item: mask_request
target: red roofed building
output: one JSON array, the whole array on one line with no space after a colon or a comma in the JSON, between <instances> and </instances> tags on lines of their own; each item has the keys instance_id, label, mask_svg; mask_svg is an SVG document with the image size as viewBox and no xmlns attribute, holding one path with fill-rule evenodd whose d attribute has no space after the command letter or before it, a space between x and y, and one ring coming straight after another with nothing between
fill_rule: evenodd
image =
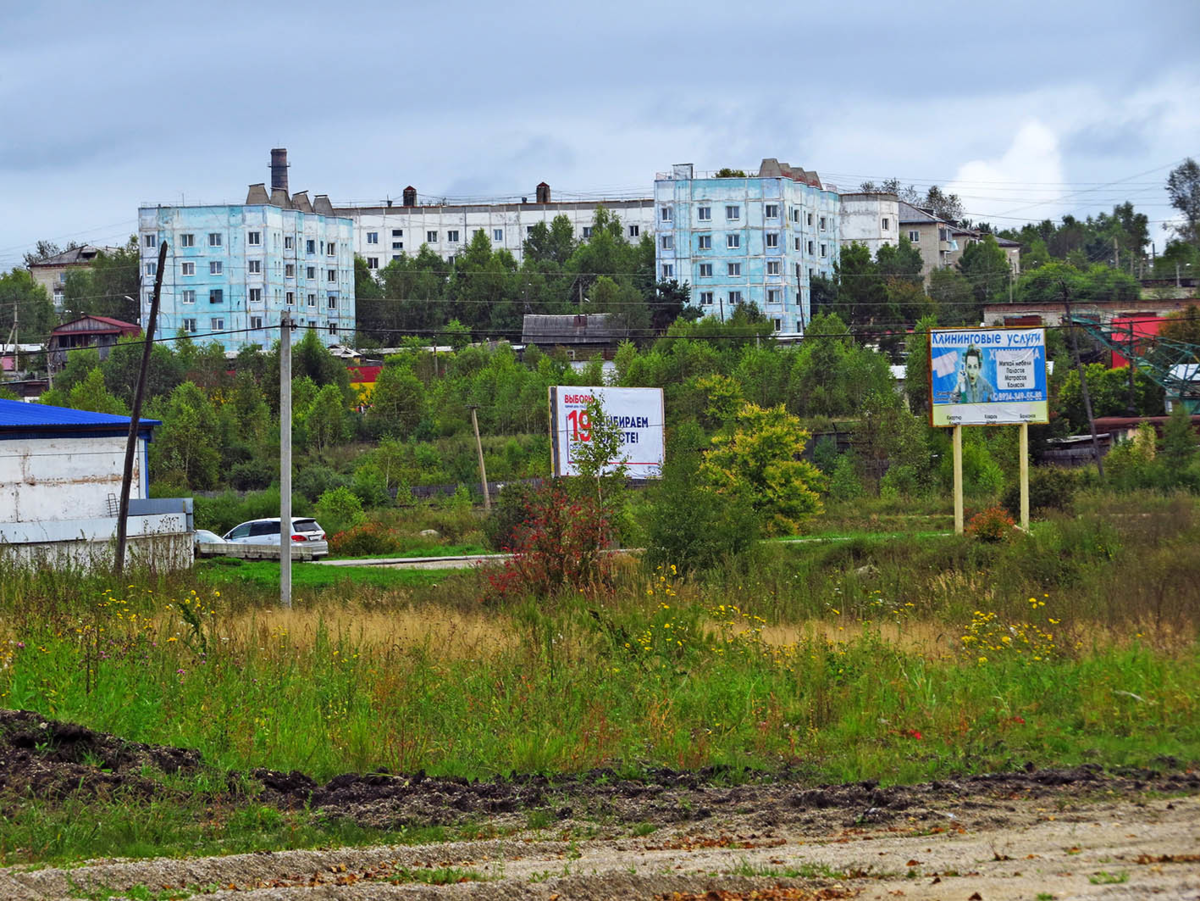
<instances>
[{"instance_id":1,"label":"red roofed building","mask_svg":"<svg viewBox=\"0 0 1200 901\"><path fill-rule=\"evenodd\" d=\"M62 324L53 330L47 344L47 355L51 370L58 371L66 366L68 351L76 348L93 347L97 349L101 360L106 359L111 348L123 338L140 336L143 332L139 325L103 316L90 315Z\"/></svg>"}]
</instances>

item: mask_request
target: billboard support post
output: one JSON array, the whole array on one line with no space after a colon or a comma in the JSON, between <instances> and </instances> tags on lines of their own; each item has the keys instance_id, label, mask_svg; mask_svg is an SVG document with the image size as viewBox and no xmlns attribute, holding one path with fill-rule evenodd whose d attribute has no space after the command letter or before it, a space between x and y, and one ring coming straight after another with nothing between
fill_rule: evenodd
<instances>
[{"instance_id":1,"label":"billboard support post","mask_svg":"<svg viewBox=\"0 0 1200 901\"><path fill-rule=\"evenodd\" d=\"M962 452L962 425L956 425L953 429L953 485L955 533L961 535L964 531L964 508L963 485Z\"/></svg>"},{"instance_id":2,"label":"billboard support post","mask_svg":"<svg viewBox=\"0 0 1200 901\"><path fill-rule=\"evenodd\" d=\"M1029 449L1028 445L1029 429L1028 423L1021 423L1019 427L1019 470L1020 492L1020 526L1023 531L1029 532L1030 499L1029 494Z\"/></svg>"}]
</instances>

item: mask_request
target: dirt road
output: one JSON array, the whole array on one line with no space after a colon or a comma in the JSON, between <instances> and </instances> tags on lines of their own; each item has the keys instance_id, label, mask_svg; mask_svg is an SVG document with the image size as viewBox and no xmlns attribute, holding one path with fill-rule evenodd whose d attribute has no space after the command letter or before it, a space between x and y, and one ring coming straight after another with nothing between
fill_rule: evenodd
<instances>
[{"instance_id":1,"label":"dirt road","mask_svg":"<svg viewBox=\"0 0 1200 901\"><path fill-rule=\"evenodd\" d=\"M672 899L928 899L1147 898L1200 899L1200 798L1193 794L1132 800L1103 794L1083 800L1057 793L1036 799L971 798L911 810L887 824L832 825L848 813L861 822L868 811L827 810L806 824L803 817L783 826L755 825L756 811L658 830L646 836L582 840L554 839L555 828L499 840L332 851L267 853L219 858L103 863L70 870L0 871L0 897L13 900L87 897L99 890L198 888L214 899L372 899L376 898L599 899L657 898ZM423 879L467 879L447 885L428 885Z\"/></svg>"}]
</instances>

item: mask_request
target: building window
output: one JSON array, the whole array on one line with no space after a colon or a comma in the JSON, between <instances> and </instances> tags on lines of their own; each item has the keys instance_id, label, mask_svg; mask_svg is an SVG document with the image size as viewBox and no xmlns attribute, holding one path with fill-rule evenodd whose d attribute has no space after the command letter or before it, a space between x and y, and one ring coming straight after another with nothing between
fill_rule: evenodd
<instances>
[{"instance_id":1,"label":"building window","mask_svg":"<svg viewBox=\"0 0 1200 901\"><path fill-rule=\"evenodd\" d=\"M729 234L727 237L727 248L732 249L740 248L740 235L736 234Z\"/></svg>"},{"instance_id":2,"label":"building window","mask_svg":"<svg viewBox=\"0 0 1200 901\"><path fill-rule=\"evenodd\" d=\"M222 331L225 327L225 320L222 318L212 318L210 321L210 327L212 331Z\"/></svg>"},{"instance_id":3,"label":"building window","mask_svg":"<svg viewBox=\"0 0 1200 901\"><path fill-rule=\"evenodd\" d=\"M782 328L782 323L780 319L777 318L773 320L774 331L779 332Z\"/></svg>"},{"instance_id":4,"label":"building window","mask_svg":"<svg viewBox=\"0 0 1200 901\"><path fill-rule=\"evenodd\" d=\"M367 244L378 244L378 232L367 232Z\"/></svg>"},{"instance_id":5,"label":"building window","mask_svg":"<svg viewBox=\"0 0 1200 901\"><path fill-rule=\"evenodd\" d=\"M314 266L306 266L306 279L312 280L316 278Z\"/></svg>"},{"instance_id":6,"label":"building window","mask_svg":"<svg viewBox=\"0 0 1200 901\"><path fill-rule=\"evenodd\" d=\"M399 238L403 237L403 229L392 229L392 238Z\"/></svg>"},{"instance_id":7,"label":"building window","mask_svg":"<svg viewBox=\"0 0 1200 901\"><path fill-rule=\"evenodd\" d=\"M426 238L426 242L432 244L437 243L438 237L437 231L427 231Z\"/></svg>"},{"instance_id":8,"label":"building window","mask_svg":"<svg viewBox=\"0 0 1200 901\"><path fill-rule=\"evenodd\" d=\"M664 264L662 267L662 279L670 279L674 278L674 266L671 264Z\"/></svg>"},{"instance_id":9,"label":"building window","mask_svg":"<svg viewBox=\"0 0 1200 901\"><path fill-rule=\"evenodd\" d=\"M261 274L261 270L262 260L249 260L247 263L247 270L249 274Z\"/></svg>"},{"instance_id":10,"label":"building window","mask_svg":"<svg viewBox=\"0 0 1200 901\"><path fill-rule=\"evenodd\" d=\"M810 256L814 254L814 242L810 239L807 243L807 252Z\"/></svg>"},{"instance_id":11,"label":"building window","mask_svg":"<svg viewBox=\"0 0 1200 901\"><path fill-rule=\"evenodd\" d=\"M306 239L306 253L310 255L315 253L315 240L311 239Z\"/></svg>"},{"instance_id":12,"label":"building window","mask_svg":"<svg viewBox=\"0 0 1200 901\"><path fill-rule=\"evenodd\" d=\"M772 304L776 304L780 303L781 289L768 289L767 294L767 303Z\"/></svg>"},{"instance_id":13,"label":"building window","mask_svg":"<svg viewBox=\"0 0 1200 901\"><path fill-rule=\"evenodd\" d=\"M765 236L765 245L769 248L777 248L779 245L779 233L767 233Z\"/></svg>"},{"instance_id":14,"label":"building window","mask_svg":"<svg viewBox=\"0 0 1200 901\"><path fill-rule=\"evenodd\" d=\"M392 258L391 256L392 261L397 261L401 259L401 255L392 255Z\"/></svg>"},{"instance_id":15,"label":"building window","mask_svg":"<svg viewBox=\"0 0 1200 901\"><path fill-rule=\"evenodd\" d=\"M821 215L819 227L822 231L826 230L826 217Z\"/></svg>"},{"instance_id":16,"label":"building window","mask_svg":"<svg viewBox=\"0 0 1200 901\"><path fill-rule=\"evenodd\" d=\"M403 250L403 241L392 241L392 250Z\"/></svg>"},{"instance_id":17,"label":"building window","mask_svg":"<svg viewBox=\"0 0 1200 901\"><path fill-rule=\"evenodd\" d=\"M698 235L698 249L703 250L711 250L711 235Z\"/></svg>"},{"instance_id":18,"label":"building window","mask_svg":"<svg viewBox=\"0 0 1200 901\"><path fill-rule=\"evenodd\" d=\"M704 263L699 265L699 277L704 278L711 278L713 275L713 265L710 263Z\"/></svg>"},{"instance_id":19,"label":"building window","mask_svg":"<svg viewBox=\"0 0 1200 901\"><path fill-rule=\"evenodd\" d=\"M592 233L592 227L588 226L584 226L582 229L582 238L586 240L591 238Z\"/></svg>"},{"instance_id":20,"label":"building window","mask_svg":"<svg viewBox=\"0 0 1200 901\"><path fill-rule=\"evenodd\" d=\"M144 236L144 246L147 248L154 248L156 245L156 233L149 233Z\"/></svg>"},{"instance_id":21,"label":"building window","mask_svg":"<svg viewBox=\"0 0 1200 901\"><path fill-rule=\"evenodd\" d=\"M254 330L263 330L263 317L259 316L252 316L250 319L250 327Z\"/></svg>"},{"instance_id":22,"label":"building window","mask_svg":"<svg viewBox=\"0 0 1200 901\"><path fill-rule=\"evenodd\" d=\"M447 241L450 243L459 243L459 230L448 230L447 235Z\"/></svg>"},{"instance_id":23,"label":"building window","mask_svg":"<svg viewBox=\"0 0 1200 901\"><path fill-rule=\"evenodd\" d=\"M328 325L328 330L329 334L336 335L338 331L337 323L329 322Z\"/></svg>"},{"instance_id":24,"label":"building window","mask_svg":"<svg viewBox=\"0 0 1200 901\"><path fill-rule=\"evenodd\" d=\"M700 304L703 306L713 305L713 292L709 291L707 292L701 292L700 297Z\"/></svg>"},{"instance_id":25,"label":"building window","mask_svg":"<svg viewBox=\"0 0 1200 901\"><path fill-rule=\"evenodd\" d=\"M918 230L910 230L908 234L909 241L912 243L919 243L920 233Z\"/></svg>"},{"instance_id":26,"label":"building window","mask_svg":"<svg viewBox=\"0 0 1200 901\"><path fill-rule=\"evenodd\" d=\"M290 307L295 305L295 292L287 291L285 297L286 305Z\"/></svg>"},{"instance_id":27,"label":"building window","mask_svg":"<svg viewBox=\"0 0 1200 901\"><path fill-rule=\"evenodd\" d=\"M731 304L737 305L742 303L743 299L743 295L741 291L730 291L728 297Z\"/></svg>"},{"instance_id":28,"label":"building window","mask_svg":"<svg viewBox=\"0 0 1200 901\"><path fill-rule=\"evenodd\" d=\"M285 266L285 278L295 278L295 265L291 263L287 263Z\"/></svg>"},{"instance_id":29,"label":"building window","mask_svg":"<svg viewBox=\"0 0 1200 901\"><path fill-rule=\"evenodd\" d=\"M220 261L212 261L210 264L210 275L223 275L223 263Z\"/></svg>"},{"instance_id":30,"label":"building window","mask_svg":"<svg viewBox=\"0 0 1200 901\"><path fill-rule=\"evenodd\" d=\"M701 206L697 208L697 216L699 221L711 221L711 207L707 206Z\"/></svg>"},{"instance_id":31,"label":"building window","mask_svg":"<svg viewBox=\"0 0 1200 901\"><path fill-rule=\"evenodd\" d=\"M630 225L628 229L629 233L629 237L634 238L639 237L640 233L640 227L637 225Z\"/></svg>"},{"instance_id":32,"label":"building window","mask_svg":"<svg viewBox=\"0 0 1200 901\"><path fill-rule=\"evenodd\" d=\"M781 262L778 260L767 261L766 268L766 275L773 275L777 276L781 274Z\"/></svg>"},{"instance_id":33,"label":"building window","mask_svg":"<svg viewBox=\"0 0 1200 901\"><path fill-rule=\"evenodd\" d=\"M182 329L188 333L196 333L196 318L186 318L182 320Z\"/></svg>"},{"instance_id":34,"label":"building window","mask_svg":"<svg viewBox=\"0 0 1200 901\"><path fill-rule=\"evenodd\" d=\"M727 205L725 209L726 220L736 220L740 219L740 205Z\"/></svg>"},{"instance_id":35,"label":"building window","mask_svg":"<svg viewBox=\"0 0 1200 901\"><path fill-rule=\"evenodd\" d=\"M181 262L181 276L190 277L195 275L195 262Z\"/></svg>"},{"instance_id":36,"label":"building window","mask_svg":"<svg viewBox=\"0 0 1200 901\"><path fill-rule=\"evenodd\" d=\"M336 256L337 250L337 244L334 242L328 242L326 249L327 256L331 257Z\"/></svg>"},{"instance_id":37,"label":"building window","mask_svg":"<svg viewBox=\"0 0 1200 901\"><path fill-rule=\"evenodd\" d=\"M194 234L188 233L180 234L180 247L194 247Z\"/></svg>"},{"instance_id":38,"label":"building window","mask_svg":"<svg viewBox=\"0 0 1200 901\"><path fill-rule=\"evenodd\" d=\"M810 212L806 214L806 223L810 228L813 224L813 214Z\"/></svg>"},{"instance_id":39,"label":"building window","mask_svg":"<svg viewBox=\"0 0 1200 901\"><path fill-rule=\"evenodd\" d=\"M727 263L727 272L728 276L741 276L741 263Z\"/></svg>"},{"instance_id":40,"label":"building window","mask_svg":"<svg viewBox=\"0 0 1200 901\"><path fill-rule=\"evenodd\" d=\"M795 278L799 281L802 277L802 269L801 264L797 263L794 268L795 274Z\"/></svg>"},{"instance_id":41,"label":"building window","mask_svg":"<svg viewBox=\"0 0 1200 901\"><path fill-rule=\"evenodd\" d=\"M250 231L247 235L247 244L251 246L257 246L261 245L261 232L255 231Z\"/></svg>"},{"instance_id":42,"label":"building window","mask_svg":"<svg viewBox=\"0 0 1200 901\"><path fill-rule=\"evenodd\" d=\"M187 289L182 291L182 295L181 299L183 304L194 304L195 302L196 293L194 289Z\"/></svg>"},{"instance_id":43,"label":"building window","mask_svg":"<svg viewBox=\"0 0 1200 901\"><path fill-rule=\"evenodd\" d=\"M798 207L793 207L791 211L791 220L796 223L799 223L800 219L800 211Z\"/></svg>"},{"instance_id":44,"label":"building window","mask_svg":"<svg viewBox=\"0 0 1200 901\"><path fill-rule=\"evenodd\" d=\"M336 310L338 305L338 300L336 294L329 294L327 297L328 308Z\"/></svg>"},{"instance_id":45,"label":"building window","mask_svg":"<svg viewBox=\"0 0 1200 901\"><path fill-rule=\"evenodd\" d=\"M673 235L664 235L660 237L661 248L664 250L670 250L674 249L674 242Z\"/></svg>"},{"instance_id":46,"label":"building window","mask_svg":"<svg viewBox=\"0 0 1200 901\"><path fill-rule=\"evenodd\" d=\"M157 262L147 262L145 265L145 273L147 277L152 277L156 275L157 271Z\"/></svg>"},{"instance_id":47,"label":"building window","mask_svg":"<svg viewBox=\"0 0 1200 901\"><path fill-rule=\"evenodd\" d=\"M802 243L802 239L798 237L794 238L794 249L797 251L801 251Z\"/></svg>"},{"instance_id":48,"label":"building window","mask_svg":"<svg viewBox=\"0 0 1200 901\"><path fill-rule=\"evenodd\" d=\"M503 243L503 229L493 229L492 236L493 242L498 243Z\"/></svg>"},{"instance_id":49,"label":"building window","mask_svg":"<svg viewBox=\"0 0 1200 901\"><path fill-rule=\"evenodd\" d=\"M890 222L889 218L885 217L882 220L882 231L889 231L890 227Z\"/></svg>"},{"instance_id":50,"label":"building window","mask_svg":"<svg viewBox=\"0 0 1200 901\"><path fill-rule=\"evenodd\" d=\"M825 257L827 253L827 245L823 242L820 246L820 256Z\"/></svg>"},{"instance_id":51,"label":"building window","mask_svg":"<svg viewBox=\"0 0 1200 901\"><path fill-rule=\"evenodd\" d=\"M249 301L252 303L257 303L262 302L262 288L251 288L249 291Z\"/></svg>"},{"instance_id":52,"label":"building window","mask_svg":"<svg viewBox=\"0 0 1200 901\"><path fill-rule=\"evenodd\" d=\"M307 305L310 307L316 307L316 297L315 293L309 293L307 296Z\"/></svg>"},{"instance_id":53,"label":"building window","mask_svg":"<svg viewBox=\"0 0 1200 901\"><path fill-rule=\"evenodd\" d=\"M223 302L223 289L210 289L209 294L209 300L210 304L219 304Z\"/></svg>"},{"instance_id":54,"label":"building window","mask_svg":"<svg viewBox=\"0 0 1200 901\"><path fill-rule=\"evenodd\" d=\"M813 267L809 267L808 272L810 282L815 276L815 270Z\"/></svg>"},{"instance_id":55,"label":"building window","mask_svg":"<svg viewBox=\"0 0 1200 901\"><path fill-rule=\"evenodd\" d=\"M336 280L337 274L335 269L328 269L327 272L327 282L335 282Z\"/></svg>"},{"instance_id":56,"label":"building window","mask_svg":"<svg viewBox=\"0 0 1200 901\"><path fill-rule=\"evenodd\" d=\"M669 206L665 206L660 209L660 218L662 222L673 222L673 208Z\"/></svg>"},{"instance_id":57,"label":"building window","mask_svg":"<svg viewBox=\"0 0 1200 901\"><path fill-rule=\"evenodd\" d=\"M369 270L374 270L379 268L379 261L377 257L367 257L367 264Z\"/></svg>"},{"instance_id":58,"label":"building window","mask_svg":"<svg viewBox=\"0 0 1200 901\"><path fill-rule=\"evenodd\" d=\"M766 204L764 208L764 214L766 219L777 219L779 216L779 207L775 204Z\"/></svg>"}]
</instances>

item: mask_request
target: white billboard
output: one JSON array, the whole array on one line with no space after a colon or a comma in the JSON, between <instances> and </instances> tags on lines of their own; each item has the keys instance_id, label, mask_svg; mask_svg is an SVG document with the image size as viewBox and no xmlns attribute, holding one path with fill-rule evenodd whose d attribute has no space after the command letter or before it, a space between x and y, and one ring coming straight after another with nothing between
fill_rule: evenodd
<instances>
[{"instance_id":1,"label":"white billboard","mask_svg":"<svg viewBox=\"0 0 1200 901\"><path fill-rule=\"evenodd\" d=\"M1040 328L1012 329L933 329L930 334L930 366L931 422L932 426L999 425L1048 422L1048 401L1045 332Z\"/></svg>"},{"instance_id":2,"label":"white billboard","mask_svg":"<svg viewBox=\"0 0 1200 901\"><path fill-rule=\"evenodd\" d=\"M615 420L623 433L619 458L609 462L614 465L624 464L629 478L659 478L665 458L663 391L657 388L632 388L555 386L549 388L553 471L555 476L578 475L574 451L578 446L591 440L591 423L587 408L593 399L598 400L607 419Z\"/></svg>"}]
</instances>

